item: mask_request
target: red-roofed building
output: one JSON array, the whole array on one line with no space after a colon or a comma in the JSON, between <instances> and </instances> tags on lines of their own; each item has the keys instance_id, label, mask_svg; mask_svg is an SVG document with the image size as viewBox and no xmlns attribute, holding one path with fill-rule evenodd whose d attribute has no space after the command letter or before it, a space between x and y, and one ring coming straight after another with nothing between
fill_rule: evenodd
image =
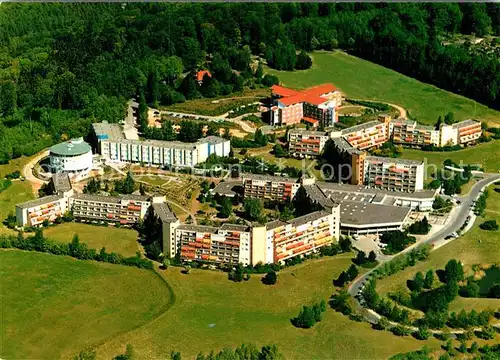
<instances>
[{"instance_id":1,"label":"red-roofed building","mask_svg":"<svg viewBox=\"0 0 500 360\"><path fill-rule=\"evenodd\" d=\"M196 78L197 82L201 85L202 82L205 75L209 76L210 78L212 77L211 73L207 70L201 70L196 73Z\"/></svg>"},{"instance_id":2,"label":"red-roofed building","mask_svg":"<svg viewBox=\"0 0 500 360\"><path fill-rule=\"evenodd\" d=\"M274 101L274 105L271 109L271 123L274 125L287 125L299 123L305 118L313 119L323 126L330 126L338 120L336 109L342 103L342 94L336 87L331 84L323 84L300 91L291 89L278 85L272 86L272 97Z\"/></svg>"}]
</instances>

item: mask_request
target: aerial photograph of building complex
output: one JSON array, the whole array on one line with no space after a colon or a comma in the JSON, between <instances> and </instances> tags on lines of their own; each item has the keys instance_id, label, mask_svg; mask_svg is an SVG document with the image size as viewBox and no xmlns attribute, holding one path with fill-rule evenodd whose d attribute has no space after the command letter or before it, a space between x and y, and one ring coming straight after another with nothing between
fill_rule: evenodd
<instances>
[{"instance_id":1,"label":"aerial photograph of building complex","mask_svg":"<svg viewBox=\"0 0 500 360\"><path fill-rule=\"evenodd\" d=\"M359 359L427 360L500 358L500 2L383 3L315 2L101 2L0 3L0 359L77 360L208 359L212 360Z\"/></svg>"}]
</instances>

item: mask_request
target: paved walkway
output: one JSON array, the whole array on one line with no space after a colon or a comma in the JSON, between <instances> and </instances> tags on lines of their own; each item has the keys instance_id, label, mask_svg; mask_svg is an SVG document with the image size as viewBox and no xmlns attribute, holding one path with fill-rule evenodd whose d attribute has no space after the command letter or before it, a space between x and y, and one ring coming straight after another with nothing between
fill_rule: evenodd
<instances>
[{"instance_id":1,"label":"paved walkway","mask_svg":"<svg viewBox=\"0 0 500 360\"><path fill-rule=\"evenodd\" d=\"M48 181L45 181L38 178L33 174L33 169L41 160L49 155L49 150L46 150L36 155L34 158L33 158L23 167L22 171L22 175L29 181L32 186L34 192L37 193L42 185L48 183Z\"/></svg>"}]
</instances>

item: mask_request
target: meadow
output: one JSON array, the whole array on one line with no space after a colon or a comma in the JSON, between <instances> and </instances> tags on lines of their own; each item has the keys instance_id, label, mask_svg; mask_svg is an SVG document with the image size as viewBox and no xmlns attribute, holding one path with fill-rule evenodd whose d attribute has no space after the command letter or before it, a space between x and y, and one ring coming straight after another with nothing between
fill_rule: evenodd
<instances>
[{"instance_id":1,"label":"meadow","mask_svg":"<svg viewBox=\"0 0 500 360\"><path fill-rule=\"evenodd\" d=\"M15 180L9 188L0 193L0 233L12 232L2 223L5 219L5 218L11 214L15 214L15 206L16 204L34 199L35 197L32 191L32 187L28 181Z\"/></svg>"},{"instance_id":2,"label":"meadow","mask_svg":"<svg viewBox=\"0 0 500 360\"><path fill-rule=\"evenodd\" d=\"M171 267L161 273L172 287L176 297L176 303L169 311L152 323L118 337L97 348L98 358L108 359L123 351L125 344L131 344L142 358L149 359L164 357L173 350L181 352L183 358L194 358L201 351L206 353L226 347L233 348L242 343L253 343L257 345L276 344L287 359L335 358L340 359L387 358L396 353L419 348L425 343L408 337L396 337L388 332L375 331L366 323L357 323L328 308L322 321L310 329L298 329L291 325L290 319L297 315L302 305L308 305L329 298L333 291L332 279L351 264L352 253L312 261L280 271L277 285L267 286L262 284L258 275L253 275L248 282L236 283L228 281L225 273L193 269L189 275L182 274L179 268ZM434 338L426 342L430 347L439 344Z\"/></svg>"},{"instance_id":3,"label":"meadow","mask_svg":"<svg viewBox=\"0 0 500 360\"><path fill-rule=\"evenodd\" d=\"M90 261L81 261L67 257L38 253L13 250L0 250L1 284L0 301L1 305L0 344L0 357L6 359L44 359L69 358L75 353L86 347L103 341L123 332L129 331L152 320L169 307L173 301L173 296L162 280L151 271L128 267Z\"/></svg>"},{"instance_id":4,"label":"meadow","mask_svg":"<svg viewBox=\"0 0 500 360\"><path fill-rule=\"evenodd\" d=\"M483 143L460 150L447 152L433 152L414 149L404 149L401 158L417 160L424 160L428 164L434 165L440 169L445 159L450 159L459 165L464 164L478 164L482 166L485 172L498 172L500 169L500 140L493 140L487 143Z\"/></svg>"},{"instance_id":5,"label":"meadow","mask_svg":"<svg viewBox=\"0 0 500 360\"><path fill-rule=\"evenodd\" d=\"M279 71L267 68L265 72L277 75L282 84L294 88L304 88L328 82L332 83L343 91L347 97L358 99L377 100L402 106L408 111L411 117L424 124L434 125L440 115L444 116L448 112L453 112L457 121L471 118L486 121L495 126L500 126L500 112L496 111L467 98L446 91L406 76L377 64L352 56L340 51L332 52L316 52L312 54L313 64L310 69L297 71Z\"/></svg>"},{"instance_id":6,"label":"meadow","mask_svg":"<svg viewBox=\"0 0 500 360\"><path fill-rule=\"evenodd\" d=\"M135 256L136 252L141 250L137 239L139 234L135 230L123 228L97 226L81 223L64 223L44 229L44 235L48 238L55 241L63 243L69 243L75 234L78 234L80 242L86 243L89 248L93 248L99 251L102 247L106 248L107 252L116 252L126 257Z\"/></svg>"},{"instance_id":7,"label":"meadow","mask_svg":"<svg viewBox=\"0 0 500 360\"><path fill-rule=\"evenodd\" d=\"M487 207L484 217L478 217L473 227L466 234L434 251L430 255L428 261L419 263L415 266L411 267L378 281L377 285L378 291L381 295L386 294L399 288L403 289L406 288L406 280L413 279L414 275L419 271L424 273L430 269L436 270L443 269L447 261L451 259L457 259L462 262L467 276L473 273L472 266L477 264L482 265L500 264L500 248L499 243L500 235L500 231L486 231L479 228L479 224L491 219L499 219L499 212L496 211L500 202L500 193L494 191L494 188L500 188L497 184L489 187L489 195L487 199ZM483 298L467 298L457 297L450 305L450 311L459 311L462 309L471 310L473 309L498 308L498 300Z\"/></svg>"}]
</instances>

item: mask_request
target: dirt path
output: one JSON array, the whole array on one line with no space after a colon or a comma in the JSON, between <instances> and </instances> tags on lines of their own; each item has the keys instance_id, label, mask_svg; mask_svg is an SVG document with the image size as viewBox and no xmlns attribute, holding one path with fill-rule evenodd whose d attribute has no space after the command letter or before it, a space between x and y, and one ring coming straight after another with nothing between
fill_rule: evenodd
<instances>
[{"instance_id":1,"label":"dirt path","mask_svg":"<svg viewBox=\"0 0 500 360\"><path fill-rule=\"evenodd\" d=\"M400 114L400 118L407 119L407 113L406 109L405 109L399 105L394 104L383 101L368 99L357 99L352 98L351 100L360 101L374 102L378 102L386 104L398 110Z\"/></svg>"}]
</instances>

